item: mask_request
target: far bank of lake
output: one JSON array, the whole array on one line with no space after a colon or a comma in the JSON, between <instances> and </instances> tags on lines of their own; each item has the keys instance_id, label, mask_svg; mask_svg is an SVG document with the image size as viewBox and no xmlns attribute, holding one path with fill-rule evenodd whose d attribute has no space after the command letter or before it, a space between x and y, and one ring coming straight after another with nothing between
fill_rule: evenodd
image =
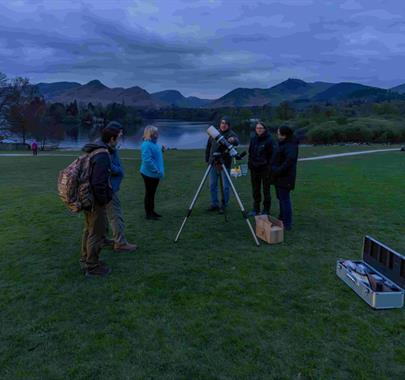
<instances>
[{"instance_id":1,"label":"far bank of lake","mask_svg":"<svg viewBox=\"0 0 405 380\"><path fill-rule=\"evenodd\" d=\"M197 122L173 120L150 120L147 124L156 126L159 130L159 143L165 145L170 148L185 149L201 149L205 147L208 137L206 131L210 124L209 122ZM126 149L139 149L142 143L143 132L143 128L140 128L135 134L124 137L120 145L121 148ZM89 141L87 138L82 138L78 140L65 140L60 142L59 147L61 148L76 149L81 147Z\"/></svg>"}]
</instances>

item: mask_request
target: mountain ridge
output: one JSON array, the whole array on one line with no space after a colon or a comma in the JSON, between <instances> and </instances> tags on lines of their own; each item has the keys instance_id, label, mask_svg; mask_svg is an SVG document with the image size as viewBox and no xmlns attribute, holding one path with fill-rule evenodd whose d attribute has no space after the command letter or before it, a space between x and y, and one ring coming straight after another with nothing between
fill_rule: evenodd
<instances>
[{"instance_id":1,"label":"mountain ridge","mask_svg":"<svg viewBox=\"0 0 405 380\"><path fill-rule=\"evenodd\" d=\"M320 81L308 82L295 78L290 78L268 88L235 88L217 99L203 99L192 96L185 97L180 91L172 89L151 93L138 86L134 86L127 88L120 87L110 88L97 79L92 80L84 84L73 82L57 82L47 83L41 82L36 85L41 93L47 101L68 103L74 100L81 102L107 105L111 103L124 103L130 106L152 108L179 107L186 108L208 108L260 106L269 105L276 106L285 101L308 103L336 102L348 100L362 99L366 100L392 98L405 94L405 84L387 89L350 82L329 83Z\"/></svg>"}]
</instances>

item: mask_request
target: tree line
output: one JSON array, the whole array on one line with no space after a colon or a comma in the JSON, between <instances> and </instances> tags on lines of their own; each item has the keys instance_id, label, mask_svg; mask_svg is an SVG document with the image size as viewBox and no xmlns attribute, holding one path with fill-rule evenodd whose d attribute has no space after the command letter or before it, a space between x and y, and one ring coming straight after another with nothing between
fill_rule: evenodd
<instances>
[{"instance_id":1,"label":"tree line","mask_svg":"<svg viewBox=\"0 0 405 380\"><path fill-rule=\"evenodd\" d=\"M127 133L134 133L152 119L165 119L209 122L215 124L224 114L229 117L236 132L246 141L253 132L256 121L260 120L266 124L270 131L275 132L279 126L285 124L291 127L301 141L314 144L357 143L399 143L405 141L405 99L394 99L377 101L357 100L353 99L336 103L308 104L284 102L276 106L268 105L252 107L194 108L171 107L159 109L137 108L118 103L113 103L106 106L91 103L85 104L73 101L68 104L46 102L35 86L31 84L28 78L18 77L10 80L0 72L0 124L0 128L20 137L24 144L28 138L34 138L39 141L42 148L50 141L59 141L66 138L77 139L82 135L91 139L98 135L101 128L113 119L122 123Z\"/></svg>"},{"instance_id":2,"label":"tree line","mask_svg":"<svg viewBox=\"0 0 405 380\"><path fill-rule=\"evenodd\" d=\"M9 80L5 74L0 73L0 142L2 138L2 130L20 138L24 145L28 139L36 139L40 144L42 150L48 142L57 142L67 138L78 139L81 134L91 139L99 135L100 130L111 120L119 120L130 134L143 124L143 119L139 110L121 104L115 103L105 106L90 103L85 104L74 101L67 104L46 102L35 85L31 84L28 78L19 77Z\"/></svg>"}]
</instances>

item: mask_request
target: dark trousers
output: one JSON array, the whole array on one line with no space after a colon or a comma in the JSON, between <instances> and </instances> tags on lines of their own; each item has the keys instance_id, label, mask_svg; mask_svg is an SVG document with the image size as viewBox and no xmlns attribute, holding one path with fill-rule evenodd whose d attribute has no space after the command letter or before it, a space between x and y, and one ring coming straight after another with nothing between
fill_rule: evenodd
<instances>
[{"instance_id":1,"label":"dark trousers","mask_svg":"<svg viewBox=\"0 0 405 380\"><path fill-rule=\"evenodd\" d=\"M263 196L264 200L263 205L263 213L270 214L271 203L270 182L270 172L267 168L263 170L256 170L252 169L250 170L251 176L251 180L253 196L254 202L253 207L256 212L260 212L260 206L262 197L261 194L263 188Z\"/></svg>"},{"instance_id":2,"label":"dark trousers","mask_svg":"<svg viewBox=\"0 0 405 380\"><path fill-rule=\"evenodd\" d=\"M276 186L276 191L277 197L279 200L280 216L279 216L282 221L283 221L284 227L289 230L292 226L292 206L291 202L290 195L291 190L289 189L283 188Z\"/></svg>"},{"instance_id":3,"label":"dark trousers","mask_svg":"<svg viewBox=\"0 0 405 380\"><path fill-rule=\"evenodd\" d=\"M157 178L150 177L143 174L142 173L143 180L144 178L145 189L145 193L144 204L146 215L151 215L155 210L155 194L160 180Z\"/></svg>"},{"instance_id":4,"label":"dark trousers","mask_svg":"<svg viewBox=\"0 0 405 380\"><path fill-rule=\"evenodd\" d=\"M80 261L82 265L89 269L93 269L99 265L99 255L103 246L108 224L107 223L106 206L100 206L97 202L93 211L84 211L85 224L84 227L82 241L81 256Z\"/></svg>"}]
</instances>

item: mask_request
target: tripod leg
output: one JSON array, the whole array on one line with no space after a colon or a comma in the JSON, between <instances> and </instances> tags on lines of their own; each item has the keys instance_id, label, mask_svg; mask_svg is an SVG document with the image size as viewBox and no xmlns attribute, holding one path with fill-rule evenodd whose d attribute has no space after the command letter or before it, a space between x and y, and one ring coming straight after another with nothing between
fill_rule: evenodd
<instances>
[{"instance_id":1,"label":"tripod leg","mask_svg":"<svg viewBox=\"0 0 405 380\"><path fill-rule=\"evenodd\" d=\"M186 215L183 221L174 241L175 242L177 242L184 227L187 220L191 214L193 208L196 202L204 184L212 168L212 164L209 164L201 182L197 190L189 207Z\"/></svg>"},{"instance_id":2,"label":"tripod leg","mask_svg":"<svg viewBox=\"0 0 405 380\"><path fill-rule=\"evenodd\" d=\"M221 194L221 203L224 214L225 221L227 221L226 207L225 202L225 195L224 184L224 180L222 176L222 168L220 168L219 173L220 190Z\"/></svg>"},{"instance_id":3,"label":"tripod leg","mask_svg":"<svg viewBox=\"0 0 405 380\"><path fill-rule=\"evenodd\" d=\"M234 185L233 184L228 172L227 173L226 168L224 164L222 164L222 168L228 180L236 199L242 212L243 217L246 221L254 239L257 246L261 246L258 240L251 224L248 218L248 216L246 211L238 194Z\"/></svg>"}]
</instances>

